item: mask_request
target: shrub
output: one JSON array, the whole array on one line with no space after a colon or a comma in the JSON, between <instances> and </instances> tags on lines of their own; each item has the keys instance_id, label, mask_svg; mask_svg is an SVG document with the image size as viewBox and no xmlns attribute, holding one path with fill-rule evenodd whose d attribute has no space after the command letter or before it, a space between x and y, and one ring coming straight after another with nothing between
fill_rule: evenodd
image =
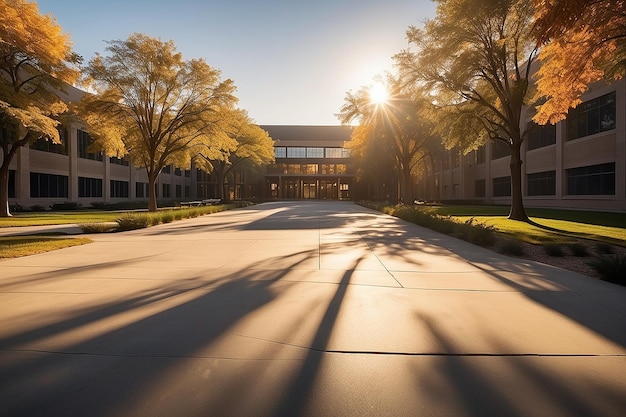
<instances>
[{"instance_id":1,"label":"shrub","mask_svg":"<svg viewBox=\"0 0 626 417\"><path fill-rule=\"evenodd\" d=\"M34 212L38 212L47 211L47 209L43 206L37 204L30 207L30 210Z\"/></svg>"},{"instance_id":2,"label":"shrub","mask_svg":"<svg viewBox=\"0 0 626 417\"><path fill-rule=\"evenodd\" d=\"M545 251L549 256L556 257L561 257L565 256L565 255L561 247L561 246L553 244L544 244L543 247Z\"/></svg>"},{"instance_id":3,"label":"shrub","mask_svg":"<svg viewBox=\"0 0 626 417\"><path fill-rule=\"evenodd\" d=\"M161 213L160 214L160 221L163 223L171 223L173 220L174 222L174 213L170 210L169 210Z\"/></svg>"},{"instance_id":4,"label":"shrub","mask_svg":"<svg viewBox=\"0 0 626 417\"><path fill-rule=\"evenodd\" d=\"M585 246L577 243L572 243L567 245L568 248L574 257L585 257L589 255L587 250Z\"/></svg>"},{"instance_id":5,"label":"shrub","mask_svg":"<svg viewBox=\"0 0 626 417\"><path fill-rule=\"evenodd\" d=\"M507 254L505 255L520 256L524 254L523 245L519 241L513 240L509 240L507 239L501 244L499 249L500 253Z\"/></svg>"},{"instance_id":6,"label":"shrub","mask_svg":"<svg viewBox=\"0 0 626 417\"><path fill-rule=\"evenodd\" d=\"M150 225L150 217L144 213L136 214L128 214L115 220L118 224L118 231L125 231L138 229L145 228Z\"/></svg>"},{"instance_id":7,"label":"shrub","mask_svg":"<svg viewBox=\"0 0 626 417\"><path fill-rule=\"evenodd\" d=\"M603 255L614 254L614 250L613 247L609 244L601 242L598 242L596 246L596 251L599 255Z\"/></svg>"},{"instance_id":8,"label":"shrub","mask_svg":"<svg viewBox=\"0 0 626 417\"><path fill-rule=\"evenodd\" d=\"M51 206L51 210L54 211L64 211L77 210L81 208L81 204L80 204L76 202L65 202L63 203L55 203Z\"/></svg>"},{"instance_id":9,"label":"shrub","mask_svg":"<svg viewBox=\"0 0 626 417\"><path fill-rule=\"evenodd\" d=\"M460 231L463 239L482 246L492 246L495 242L495 228L479 222L476 222L474 218L471 218L464 223L456 225L456 229Z\"/></svg>"},{"instance_id":10,"label":"shrub","mask_svg":"<svg viewBox=\"0 0 626 417\"><path fill-rule=\"evenodd\" d=\"M153 212L151 213L146 213L147 221L148 225L151 226L157 225L161 223L161 214L158 212Z\"/></svg>"},{"instance_id":11,"label":"shrub","mask_svg":"<svg viewBox=\"0 0 626 417\"><path fill-rule=\"evenodd\" d=\"M87 223L83 224L78 225L83 231L85 233L107 233L116 230L118 226L114 224L110 223Z\"/></svg>"},{"instance_id":12,"label":"shrub","mask_svg":"<svg viewBox=\"0 0 626 417\"><path fill-rule=\"evenodd\" d=\"M605 256L600 256L589 262L588 265L592 267L599 274L601 279L610 282L622 285L626 285L626 256L614 255L603 255Z\"/></svg>"}]
</instances>

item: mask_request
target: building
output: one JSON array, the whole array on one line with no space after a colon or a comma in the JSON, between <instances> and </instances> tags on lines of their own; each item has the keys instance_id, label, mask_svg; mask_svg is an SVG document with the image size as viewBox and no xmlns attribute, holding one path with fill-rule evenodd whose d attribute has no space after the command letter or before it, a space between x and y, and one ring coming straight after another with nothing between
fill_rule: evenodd
<instances>
[{"instance_id":1,"label":"building","mask_svg":"<svg viewBox=\"0 0 626 417\"><path fill-rule=\"evenodd\" d=\"M583 97L583 103L571 111L567 119L554 126L535 126L532 121L532 109L525 109L522 120L529 133L522 147L524 203L528 207L547 207L626 212L626 80L609 84L595 83ZM34 206L43 207L70 202L87 207L92 203L111 203L147 201L148 195L147 176L144 169L133 166L124 160L89 151L91 139L78 119L60 129L62 143L58 145L42 140L20 149L11 164L9 175L9 205L29 208ZM275 141L274 149L276 160L260 177L240 172L228 180L229 198L236 199L326 199L344 200L373 198L368 188L358 183L346 144L350 140L351 128L346 126L303 126L261 125ZM417 198L429 201L510 205L510 178L508 146L489 143L465 156L453 151L435 164L427 166L425 174L416 180ZM159 204L217 197L217 178L193 166L188 171L171 166L163 170L156 185ZM83 92L69 88L68 99L74 100Z\"/></svg>"},{"instance_id":2,"label":"building","mask_svg":"<svg viewBox=\"0 0 626 417\"><path fill-rule=\"evenodd\" d=\"M267 131L274 140L275 163L267 168L265 176L265 199L318 199L349 200L353 198L352 193L355 183L355 176L350 163L350 152L344 145L350 140L351 128L344 126L294 126L266 125L261 127Z\"/></svg>"},{"instance_id":3,"label":"building","mask_svg":"<svg viewBox=\"0 0 626 417\"><path fill-rule=\"evenodd\" d=\"M570 111L566 120L554 125L539 126L532 123L533 109L527 108L523 111L522 120L529 134L522 147L522 183L524 202L527 207L543 207L626 212L626 81L622 79L612 84L599 83L593 84L582 98L582 103ZM418 184L418 197L425 200L510 205L511 183L508 147L503 144L489 143L483 147L464 156L455 151L450 152L445 159L434 168L430 168L424 178Z\"/></svg>"}]
</instances>

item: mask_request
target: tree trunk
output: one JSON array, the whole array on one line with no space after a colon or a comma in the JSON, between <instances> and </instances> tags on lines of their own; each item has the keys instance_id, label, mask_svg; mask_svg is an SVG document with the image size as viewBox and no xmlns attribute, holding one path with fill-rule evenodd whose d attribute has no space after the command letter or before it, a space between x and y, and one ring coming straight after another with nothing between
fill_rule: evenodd
<instances>
[{"instance_id":1,"label":"tree trunk","mask_svg":"<svg viewBox=\"0 0 626 417\"><path fill-rule=\"evenodd\" d=\"M9 168L10 160L6 156L3 160L2 166L0 168L0 217L9 217L11 216L9 208L8 199L8 184Z\"/></svg>"},{"instance_id":2,"label":"tree trunk","mask_svg":"<svg viewBox=\"0 0 626 417\"><path fill-rule=\"evenodd\" d=\"M402 198L402 202L406 204L412 204L414 199L413 196L412 177L410 167L407 163L403 168L402 176L403 176L402 182L404 183L403 185Z\"/></svg>"},{"instance_id":3,"label":"tree trunk","mask_svg":"<svg viewBox=\"0 0 626 417\"><path fill-rule=\"evenodd\" d=\"M156 189L156 181L157 177L152 173L148 173L148 191L149 195L148 212L156 212L158 207L157 208Z\"/></svg>"},{"instance_id":4,"label":"tree trunk","mask_svg":"<svg viewBox=\"0 0 626 417\"><path fill-rule=\"evenodd\" d=\"M510 146L511 152L510 168L511 176L511 202L510 213L508 217L509 219L527 222L529 221L527 214L526 214L523 202L522 183L522 174L521 169L522 165L521 154L521 141L516 141Z\"/></svg>"}]
</instances>

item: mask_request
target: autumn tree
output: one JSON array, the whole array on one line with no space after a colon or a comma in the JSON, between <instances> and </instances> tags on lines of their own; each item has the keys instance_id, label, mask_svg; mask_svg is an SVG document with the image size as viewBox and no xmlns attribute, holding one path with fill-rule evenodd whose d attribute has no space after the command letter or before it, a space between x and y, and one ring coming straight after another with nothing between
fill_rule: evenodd
<instances>
[{"instance_id":1,"label":"autumn tree","mask_svg":"<svg viewBox=\"0 0 626 417\"><path fill-rule=\"evenodd\" d=\"M566 118L569 109L581 103L580 98L591 83L604 79L609 80L623 77L626 69L626 4L624 0L535 0L536 12L535 34L538 44L542 46L539 58L542 64L537 74L537 99L541 102L534 120L541 124L557 122Z\"/></svg>"},{"instance_id":2,"label":"autumn tree","mask_svg":"<svg viewBox=\"0 0 626 417\"><path fill-rule=\"evenodd\" d=\"M36 4L20 0L0 0L0 81L0 145L2 149L2 164L0 168L0 217L10 216L8 204L8 187L9 165L20 148L40 138L59 143L60 139L57 128L58 116L67 110L67 106L59 97L67 84L73 83L77 78L79 73L76 67L80 62L80 57L73 53L69 35L62 33L62 29L51 15L41 15Z\"/></svg>"},{"instance_id":3,"label":"autumn tree","mask_svg":"<svg viewBox=\"0 0 626 417\"><path fill-rule=\"evenodd\" d=\"M350 124L358 119L360 125L354 130L348 145L355 159L365 163L364 170L381 173L388 170L390 164L394 169L398 183L397 199L404 202L412 202L415 198L413 186L413 179L417 168L427 153L428 145L432 140L432 129L422 112L427 104L424 96L412 94L407 90L402 91L398 81L388 74L386 82L390 91L389 97L383 100L374 98L373 86L363 87L356 92L351 91L346 94L343 106L337 115L342 124Z\"/></svg>"},{"instance_id":4,"label":"autumn tree","mask_svg":"<svg viewBox=\"0 0 626 417\"><path fill-rule=\"evenodd\" d=\"M528 102L531 66L537 55L536 43L532 37L533 11L532 3L525 0L438 0L436 17L425 24L424 28L410 27L406 34L412 47L396 55L395 60L405 82L418 84L430 91L439 110L437 118L447 147L468 150L489 140L503 142L510 148L511 196L510 219L528 221L523 204L521 181L521 146L527 134L520 125L522 108Z\"/></svg>"},{"instance_id":5,"label":"autumn tree","mask_svg":"<svg viewBox=\"0 0 626 417\"><path fill-rule=\"evenodd\" d=\"M220 81L221 72L211 67L202 59L184 60L172 41L165 42L142 34L133 34L125 41L117 40L108 42L107 56L97 54L89 63L85 71L89 83L96 93L85 97L80 105L80 113L88 125L88 131L96 139L96 143L109 155L121 156L126 154L133 163L146 169L148 178L149 198L149 211L155 211L157 207L155 185L161 170L171 164L181 167L188 167L193 156L208 148L221 149L228 145L222 131L224 127L225 113L232 108L237 99L233 95L235 88L231 80Z\"/></svg>"},{"instance_id":6,"label":"autumn tree","mask_svg":"<svg viewBox=\"0 0 626 417\"><path fill-rule=\"evenodd\" d=\"M244 168L251 169L269 164L274 161L274 152L273 141L267 132L254 123L245 111L240 109L234 109L229 112L223 134L228 138L221 149L211 149L207 152L201 150L196 159L198 165L208 172L215 172L218 180L218 198L228 199L228 193L226 189L226 181L229 175Z\"/></svg>"}]
</instances>

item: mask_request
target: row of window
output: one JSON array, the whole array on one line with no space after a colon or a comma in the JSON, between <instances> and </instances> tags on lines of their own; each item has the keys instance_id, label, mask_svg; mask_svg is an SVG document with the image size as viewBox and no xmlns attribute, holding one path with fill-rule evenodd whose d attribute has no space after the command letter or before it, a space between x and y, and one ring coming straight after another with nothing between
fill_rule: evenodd
<instances>
[{"instance_id":1,"label":"row of window","mask_svg":"<svg viewBox=\"0 0 626 417\"><path fill-rule=\"evenodd\" d=\"M606 163L597 165L574 168L565 170L566 178L566 195L615 195L615 163ZM527 175L527 196L552 196L556 195L556 171L547 171ZM507 197L511 196L511 176L492 178L492 188L494 197ZM486 183L485 179L475 180L475 197L482 198L486 197Z\"/></svg>"},{"instance_id":2,"label":"row of window","mask_svg":"<svg viewBox=\"0 0 626 417\"><path fill-rule=\"evenodd\" d=\"M320 158L318 159L327 158L349 158L350 154L349 149L334 147L282 147L274 147L275 157L278 158Z\"/></svg>"},{"instance_id":3,"label":"row of window","mask_svg":"<svg viewBox=\"0 0 626 417\"><path fill-rule=\"evenodd\" d=\"M347 174L347 164L293 164L279 163L268 167L267 172L269 174L300 174L309 175L313 174L334 175Z\"/></svg>"},{"instance_id":4,"label":"row of window","mask_svg":"<svg viewBox=\"0 0 626 417\"><path fill-rule=\"evenodd\" d=\"M68 176L32 172L30 175L30 198L68 198L69 193ZM103 180L98 178L78 177L78 191L79 197L86 197L101 198L103 195ZM110 180L110 198L129 198L129 181ZM136 182L136 198L144 198L148 197L148 183ZM162 198L172 198L170 184L162 184ZM183 186L178 183L175 187L175 198L183 198ZM184 186L184 198L190 197L190 186ZM10 171L13 175L9 182L10 184L14 184L14 175L15 171ZM13 185L10 197L15 197L14 185Z\"/></svg>"},{"instance_id":5,"label":"row of window","mask_svg":"<svg viewBox=\"0 0 626 417\"><path fill-rule=\"evenodd\" d=\"M567 131L566 140L568 141L614 129L616 117L616 109L615 104L616 92L608 94L583 103L569 112L565 124ZM527 127L527 150L532 150L556 144L556 125L540 125L530 122ZM499 141L493 141L491 149L491 160L505 157L510 155L510 149L508 145ZM485 163L485 146L475 150L473 156L474 164L480 164ZM455 154L455 167L459 165L459 156ZM444 163L444 169L450 169L447 159Z\"/></svg>"}]
</instances>

